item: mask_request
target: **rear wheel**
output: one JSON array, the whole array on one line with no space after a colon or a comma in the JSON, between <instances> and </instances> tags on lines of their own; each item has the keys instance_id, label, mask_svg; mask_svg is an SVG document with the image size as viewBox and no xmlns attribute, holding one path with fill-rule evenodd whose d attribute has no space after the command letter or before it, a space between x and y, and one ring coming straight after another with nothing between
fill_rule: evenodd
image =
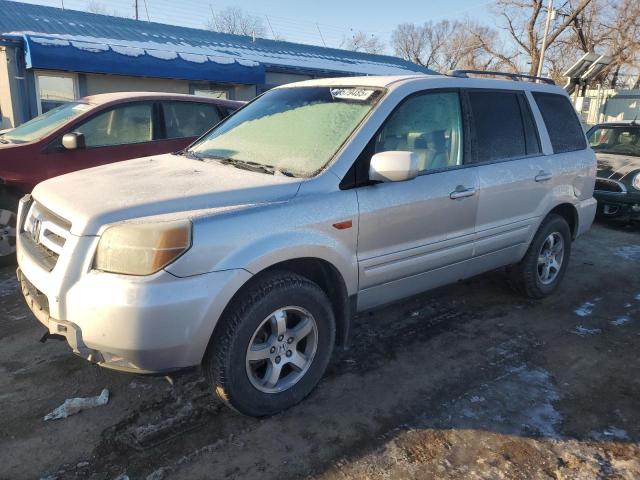
<instances>
[{"instance_id":1,"label":"rear wheel","mask_svg":"<svg viewBox=\"0 0 640 480\"><path fill-rule=\"evenodd\" d=\"M247 291L230 306L216 330L203 362L204 373L217 396L233 408L244 414L255 416L271 415L291 407L309 394L320 380L329 362L335 339L335 320L329 299L319 286L305 278L295 274L284 272L275 272L269 274L249 287Z\"/></svg>"},{"instance_id":2,"label":"rear wheel","mask_svg":"<svg viewBox=\"0 0 640 480\"><path fill-rule=\"evenodd\" d=\"M531 298L543 298L554 292L559 285L567 269L571 248L571 232L568 224L564 218L555 214L550 214L543 222L539 228L525 256L522 261L508 268L508 272L512 286L518 291Z\"/></svg>"},{"instance_id":3,"label":"rear wheel","mask_svg":"<svg viewBox=\"0 0 640 480\"><path fill-rule=\"evenodd\" d=\"M18 200L12 196L4 192L0 192L0 267L15 264L16 255L16 230L17 210Z\"/></svg>"}]
</instances>

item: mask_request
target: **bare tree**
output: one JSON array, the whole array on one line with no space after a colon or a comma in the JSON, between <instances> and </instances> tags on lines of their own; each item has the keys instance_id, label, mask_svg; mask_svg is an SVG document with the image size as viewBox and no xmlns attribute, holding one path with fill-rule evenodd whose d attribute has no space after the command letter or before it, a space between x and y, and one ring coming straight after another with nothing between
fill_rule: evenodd
<instances>
[{"instance_id":1,"label":"bare tree","mask_svg":"<svg viewBox=\"0 0 640 480\"><path fill-rule=\"evenodd\" d=\"M504 28L512 41L512 47L507 55L504 51L496 51L492 53L506 57L515 58L514 52L527 59L528 69L529 74L536 75L539 66L542 40L543 24L545 18L545 10L543 6L543 0L497 0L495 10L497 14L502 20ZM592 0L576 0L574 7L569 0L563 10L560 22L550 30L547 39L547 48L550 49L562 34L566 31L589 4ZM513 67L520 70L525 69L525 65L515 62Z\"/></svg>"},{"instance_id":2,"label":"bare tree","mask_svg":"<svg viewBox=\"0 0 640 480\"><path fill-rule=\"evenodd\" d=\"M512 62L512 58L504 55L499 56L492 52L498 49L498 33L489 27L467 19L463 21L455 21L443 20L437 23L427 22L421 26L407 23L399 25L392 35L392 45L396 54L405 59L435 70L444 71L461 68L474 69L484 69L493 68Z\"/></svg>"},{"instance_id":3,"label":"bare tree","mask_svg":"<svg viewBox=\"0 0 640 480\"><path fill-rule=\"evenodd\" d=\"M350 36L342 39L341 48L358 52L364 52L374 54L380 54L385 50L385 46L379 37L373 34L368 34L362 31L357 31Z\"/></svg>"},{"instance_id":4,"label":"bare tree","mask_svg":"<svg viewBox=\"0 0 640 480\"><path fill-rule=\"evenodd\" d=\"M608 55L612 60L610 65L601 75L602 79L607 79L612 87L616 86L620 78L630 72L637 76L637 65L640 58L640 3L636 0L592 0L591 4L579 15L573 21L569 35L558 42L565 46L565 50L574 50L569 57L574 60L582 53L595 52Z\"/></svg>"},{"instance_id":5,"label":"bare tree","mask_svg":"<svg viewBox=\"0 0 640 480\"><path fill-rule=\"evenodd\" d=\"M102 15L106 15L111 16L120 17L122 16L116 9L110 10L101 3L91 0L87 6L87 10L91 13Z\"/></svg>"},{"instance_id":6,"label":"bare tree","mask_svg":"<svg viewBox=\"0 0 640 480\"><path fill-rule=\"evenodd\" d=\"M261 18L250 14L238 7L229 7L217 12L212 12L212 17L207 21L206 28L213 31L224 33L240 35L264 37L266 32L264 24Z\"/></svg>"}]
</instances>

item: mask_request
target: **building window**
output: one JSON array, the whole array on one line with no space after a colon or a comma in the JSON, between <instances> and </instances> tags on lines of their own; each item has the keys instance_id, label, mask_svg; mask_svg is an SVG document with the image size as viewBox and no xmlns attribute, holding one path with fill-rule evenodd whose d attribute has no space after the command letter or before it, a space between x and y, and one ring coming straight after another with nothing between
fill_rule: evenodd
<instances>
[{"instance_id":1,"label":"building window","mask_svg":"<svg viewBox=\"0 0 640 480\"><path fill-rule=\"evenodd\" d=\"M77 76L73 74L55 73L45 73L37 72L35 76L37 97L38 101L38 113L41 114L50 110L67 102L72 101L78 98L78 87Z\"/></svg>"},{"instance_id":2,"label":"building window","mask_svg":"<svg viewBox=\"0 0 640 480\"><path fill-rule=\"evenodd\" d=\"M211 98L228 99L230 98L230 94L228 89L193 89L193 95L207 97Z\"/></svg>"}]
</instances>

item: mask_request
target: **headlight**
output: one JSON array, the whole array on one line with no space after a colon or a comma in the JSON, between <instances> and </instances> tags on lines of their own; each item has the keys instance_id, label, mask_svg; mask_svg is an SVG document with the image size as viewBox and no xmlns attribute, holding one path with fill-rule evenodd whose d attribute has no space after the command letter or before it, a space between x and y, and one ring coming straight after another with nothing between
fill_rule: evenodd
<instances>
[{"instance_id":1,"label":"headlight","mask_svg":"<svg viewBox=\"0 0 640 480\"><path fill-rule=\"evenodd\" d=\"M135 275L148 275L156 272L177 259L181 255L191 247L191 222L187 220L176 221L153 223L129 223L108 227L100 238L94 263L94 268L108 272Z\"/></svg>"},{"instance_id":2,"label":"headlight","mask_svg":"<svg viewBox=\"0 0 640 480\"><path fill-rule=\"evenodd\" d=\"M636 173L632 180L632 185L635 189L640 190L640 172L639 172L637 173Z\"/></svg>"}]
</instances>

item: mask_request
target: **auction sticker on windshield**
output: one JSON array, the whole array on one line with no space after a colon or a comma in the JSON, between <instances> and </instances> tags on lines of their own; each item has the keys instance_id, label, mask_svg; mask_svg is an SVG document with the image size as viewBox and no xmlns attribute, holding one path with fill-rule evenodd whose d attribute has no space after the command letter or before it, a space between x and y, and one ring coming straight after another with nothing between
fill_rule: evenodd
<instances>
[{"instance_id":1,"label":"auction sticker on windshield","mask_svg":"<svg viewBox=\"0 0 640 480\"><path fill-rule=\"evenodd\" d=\"M330 90L331 94L334 99L358 101L367 101L376 90L371 89L359 88L331 88Z\"/></svg>"}]
</instances>

